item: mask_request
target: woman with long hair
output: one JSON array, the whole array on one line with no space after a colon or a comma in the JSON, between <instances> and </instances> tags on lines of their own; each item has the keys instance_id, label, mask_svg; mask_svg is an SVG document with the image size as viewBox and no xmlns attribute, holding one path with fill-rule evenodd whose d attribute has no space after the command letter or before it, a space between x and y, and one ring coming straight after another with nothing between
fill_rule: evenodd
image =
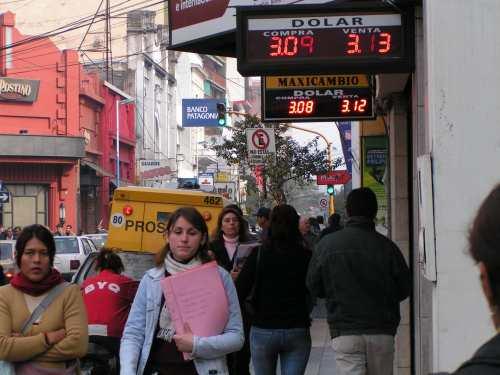
<instances>
[{"instance_id":1,"label":"woman with long hair","mask_svg":"<svg viewBox=\"0 0 500 375\"><path fill-rule=\"evenodd\" d=\"M228 205L222 210L218 217L217 226L212 236L212 241L209 246L210 249L213 253L218 264L226 269L230 273L233 280L236 280L239 274L241 265L237 260L238 248L240 244L251 240L247 224L240 209L234 205ZM245 336L245 342L241 350L228 356L228 361L229 371L231 375L250 375L250 350L248 338L251 323L248 315L245 310L244 306L241 306Z\"/></svg>"},{"instance_id":2,"label":"woman with long hair","mask_svg":"<svg viewBox=\"0 0 500 375\"><path fill-rule=\"evenodd\" d=\"M279 357L282 375L304 375L311 348L310 323L310 302L305 282L311 252L305 247L299 228L299 216L293 207L289 205L275 206L271 213L269 233L261 248L256 252L252 253L243 267L237 280L236 285L240 300L244 300L250 293L253 287L254 314L250 335L250 345L252 361L256 375L275 375L277 362Z\"/></svg>"},{"instance_id":3,"label":"woman with long hair","mask_svg":"<svg viewBox=\"0 0 500 375\"><path fill-rule=\"evenodd\" d=\"M244 338L240 311L236 290L229 274L222 267L218 268L228 298L229 318L225 328L220 335L208 337L198 337L190 333L176 334L168 307L165 302L160 282L165 277L187 271L211 260L208 250L208 231L206 223L200 213L192 207L182 207L173 212L166 225L166 232L168 242L156 258L156 267L148 271L141 281L125 327L121 343L120 353L121 375L166 374L187 375L204 374L227 374L226 355L241 348ZM193 361L183 361L183 353L191 354Z\"/></svg>"},{"instance_id":4,"label":"woman with long hair","mask_svg":"<svg viewBox=\"0 0 500 375\"><path fill-rule=\"evenodd\" d=\"M209 246L210 249L214 254L218 264L225 268L229 273L230 271L234 280L237 277L238 271L237 265L234 264L235 257L239 243L249 242L251 238L245 220L240 211L236 207L230 206L225 206L218 217L217 226L212 236L212 241Z\"/></svg>"},{"instance_id":5,"label":"woman with long hair","mask_svg":"<svg viewBox=\"0 0 500 375\"><path fill-rule=\"evenodd\" d=\"M86 354L88 344L87 319L82 296L78 285L66 285L61 275L53 266L56 249L53 236L47 228L41 225L35 224L25 227L21 232L16 243L16 262L20 272L15 275L10 284L0 288L0 360L14 362L17 375L35 374L73 375L77 373L77 360ZM47 295L53 295L52 301L27 330L22 328L40 305L45 305Z\"/></svg>"}]
</instances>

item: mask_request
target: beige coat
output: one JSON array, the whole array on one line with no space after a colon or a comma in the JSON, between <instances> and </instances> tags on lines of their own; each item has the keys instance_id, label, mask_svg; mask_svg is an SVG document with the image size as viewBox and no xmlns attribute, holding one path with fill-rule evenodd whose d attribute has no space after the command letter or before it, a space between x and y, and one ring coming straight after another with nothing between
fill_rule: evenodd
<instances>
[{"instance_id":1,"label":"beige coat","mask_svg":"<svg viewBox=\"0 0 500 375\"><path fill-rule=\"evenodd\" d=\"M9 285L0 287L0 360L15 362L31 360L36 364L44 367L61 368L65 367L65 362L82 357L86 354L88 345L88 327L86 311L79 287L75 285L67 286L63 292L56 298L42 315L39 324L33 325L27 335L16 337L12 335L19 333L24 322L29 318L30 314L23 293ZM57 330L62 328L66 329L66 337L57 344L50 347L45 342L44 332Z\"/></svg>"}]
</instances>

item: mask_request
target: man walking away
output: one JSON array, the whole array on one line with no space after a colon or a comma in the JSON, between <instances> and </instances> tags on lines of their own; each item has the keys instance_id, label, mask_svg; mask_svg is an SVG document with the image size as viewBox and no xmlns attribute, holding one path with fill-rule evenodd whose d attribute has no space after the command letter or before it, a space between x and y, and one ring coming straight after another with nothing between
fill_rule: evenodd
<instances>
[{"instance_id":1,"label":"man walking away","mask_svg":"<svg viewBox=\"0 0 500 375\"><path fill-rule=\"evenodd\" d=\"M400 321L399 303L409 296L411 283L409 270L401 252L391 240L375 231L374 219L378 209L375 194L369 188L360 188L351 191L347 198L346 207L348 218L345 228L341 230L324 237L317 245L308 269L307 286L313 295L320 298L326 298L326 303L329 327L336 359L337 375L393 375L394 337Z\"/></svg>"},{"instance_id":2,"label":"man walking away","mask_svg":"<svg viewBox=\"0 0 500 375\"><path fill-rule=\"evenodd\" d=\"M328 222L328 227L327 227L321 231L319 238L320 239L327 235L342 229L342 225L340 224L341 218L341 217L338 213L334 213L329 217Z\"/></svg>"},{"instance_id":3,"label":"man walking away","mask_svg":"<svg viewBox=\"0 0 500 375\"><path fill-rule=\"evenodd\" d=\"M259 239L263 242L267 237L270 224L270 214L271 210L268 208L264 207L260 207L257 212L256 215L256 219L257 223L261 229L261 231L259 235Z\"/></svg>"}]
</instances>

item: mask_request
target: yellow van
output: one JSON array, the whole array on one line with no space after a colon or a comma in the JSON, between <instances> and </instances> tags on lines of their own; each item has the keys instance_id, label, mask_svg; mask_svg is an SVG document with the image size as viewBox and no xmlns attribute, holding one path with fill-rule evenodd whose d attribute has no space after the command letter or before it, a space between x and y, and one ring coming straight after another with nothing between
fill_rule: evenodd
<instances>
[{"instance_id":1,"label":"yellow van","mask_svg":"<svg viewBox=\"0 0 500 375\"><path fill-rule=\"evenodd\" d=\"M211 233L217 225L217 218L224 205L224 199L219 195L197 191L185 190L159 189L143 187L120 187L114 191L106 247L114 247L129 251L157 252L165 245L165 237L166 223L171 213L181 206L191 206L197 209L203 216Z\"/></svg>"}]
</instances>

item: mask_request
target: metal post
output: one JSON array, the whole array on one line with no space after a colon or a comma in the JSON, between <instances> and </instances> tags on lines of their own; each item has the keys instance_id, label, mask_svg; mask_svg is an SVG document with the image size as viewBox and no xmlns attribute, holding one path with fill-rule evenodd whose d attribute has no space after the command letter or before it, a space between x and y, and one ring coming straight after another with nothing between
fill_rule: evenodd
<instances>
[{"instance_id":1,"label":"metal post","mask_svg":"<svg viewBox=\"0 0 500 375\"><path fill-rule=\"evenodd\" d=\"M120 144L120 118L119 111L120 101L118 98L116 101L116 187L120 187L120 148L119 150Z\"/></svg>"}]
</instances>

